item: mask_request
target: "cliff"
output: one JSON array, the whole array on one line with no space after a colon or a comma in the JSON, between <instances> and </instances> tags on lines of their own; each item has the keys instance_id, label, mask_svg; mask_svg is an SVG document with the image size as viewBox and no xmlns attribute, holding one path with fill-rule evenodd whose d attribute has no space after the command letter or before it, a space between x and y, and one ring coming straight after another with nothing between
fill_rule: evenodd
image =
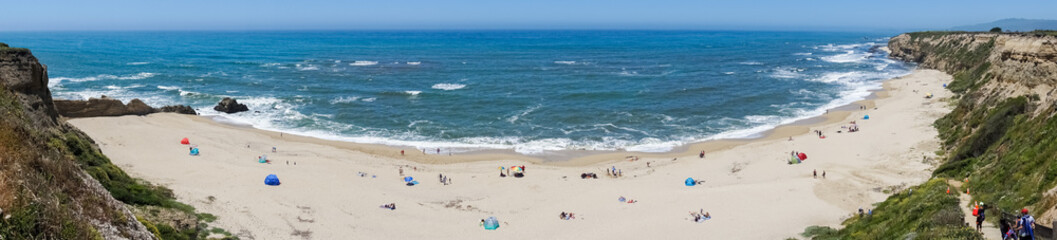
<instances>
[{"instance_id":1,"label":"cliff","mask_svg":"<svg viewBox=\"0 0 1057 240\"><path fill-rule=\"evenodd\" d=\"M121 202L110 195L106 188L80 167L78 158L65 153L72 151L99 151L94 148L73 149L66 144L69 139L89 139L83 133L58 119L47 84L47 71L28 50L8 48L0 44L0 111L5 115L0 121L0 180L0 206L4 211L0 232L5 238L47 239L80 239L93 238L116 239L150 239L155 238Z\"/></svg>"},{"instance_id":2,"label":"cliff","mask_svg":"<svg viewBox=\"0 0 1057 240\"><path fill-rule=\"evenodd\" d=\"M64 121L60 116L47 86L48 80L47 67L39 63L28 49L12 48L0 42L0 115L0 185L0 239L203 239L210 235L208 231L225 232L217 229L208 230L205 222L214 219L211 215L196 213L193 208L176 200L172 191L131 177L118 167L112 164L87 135ZM125 105L113 99L125 109L157 111L141 103ZM178 107L168 107L173 111L184 111Z\"/></svg>"},{"instance_id":3,"label":"cliff","mask_svg":"<svg viewBox=\"0 0 1057 240\"><path fill-rule=\"evenodd\" d=\"M840 231L823 227L809 228L805 235L820 239L841 239L868 236L911 236L951 239L980 239L973 229L954 227L965 222L954 210L965 208L938 189L949 188L957 192L971 191L973 200L987 203L989 220L997 224L1000 215L1010 216L1027 207L1040 224L1049 225L1057 216L1057 161L1057 96L1054 91L1057 81L1057 36L1053 32L1037 31L1029 33L918 32L898 35L890 40L891 57L916 63L921 67L936 69L951 74L955 79L946 86L957 95L947 101L956 107L934 123L943 142L941 163L933 172L934 180L913 189L933 188L928 192L914 191L914 196L929 195L937 200L907 202L912 198L907 191L894 194L875 209L879 214L896 213L895 217L856 219L849 219ZM948 185L945 180L966 183L960 188Z\"/></svg>"}]
</instances>

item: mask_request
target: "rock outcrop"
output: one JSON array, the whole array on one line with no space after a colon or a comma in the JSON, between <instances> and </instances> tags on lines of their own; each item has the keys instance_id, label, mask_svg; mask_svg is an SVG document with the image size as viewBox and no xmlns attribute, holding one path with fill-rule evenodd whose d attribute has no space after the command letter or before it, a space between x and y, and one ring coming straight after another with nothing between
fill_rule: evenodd
<instances>
[{"instance_id":1,"label":"rock outcrop","mask_svg":"<svg viewBox=\"0 0 1057 240\"><path fill-rule=\"evenodd\" d=\"M243 104L239 104L235 99L226 97L220 101L213 109L220 112L229 113L233 113L245 111L249 110L247 106Z\"/></svg>"},{"instance_id":2,"label":"rock outcrop","mask_svg":"<svg viewBox=\"0 0 1057 240\"><path fill-rule=\"evenodd\" d=\"M136 115L145 115L158 112L173 112L187 114L196 114L192 107L184 105L165 106L161 108L152 108L138 99L132 99L126 105L119 100L102 96L99 98L92 98L88 100L54 100L58 114L62 116L71 118L88 117L111 116Z\"/></svg>"},{"instance_id":3,"label":"rock outcrop","mask_svg":"<svg viewBox=\"0 0 1057 240\"><path fill-rule=\"evenodd\" d=\"M111 193L94 175L100 172L87 172L82 166L110 164L99 152L98 148L84 133L69 125L59 118L47 86L47 69L26 49L10 48L0 43L0 115L0 176L0 206L4 211L4 217L0 219L0 236L6 239L157 239L122 202L117 200Z\"/></svg>"}]
</instances>

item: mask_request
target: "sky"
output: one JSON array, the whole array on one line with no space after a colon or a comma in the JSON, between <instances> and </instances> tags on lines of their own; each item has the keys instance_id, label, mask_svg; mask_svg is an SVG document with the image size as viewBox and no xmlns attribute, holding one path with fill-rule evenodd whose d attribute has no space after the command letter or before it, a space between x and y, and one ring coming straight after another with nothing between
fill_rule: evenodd
<instances>
[{"instance_id":1,"label":"sky","mask_svg":"<svg viewBox=\"0 0 1057 240\"><path fill-rule=\"evenodd\" d=\"M1008 18L1057 19L1057 1L1027 0L980 1L972 0L890 0L886 1L828 0L803 1L783 0L695 0L528 0L380 0L358 1L322 0L182 0L110 0L88 1L60 0L6 1L0 13L0 31L99 31L158 30L436 30L453 29L634 29L683 30L787 30L792 31L843 30L940 30L955 26L983 23Z\"/></svg>"}]
</instances>

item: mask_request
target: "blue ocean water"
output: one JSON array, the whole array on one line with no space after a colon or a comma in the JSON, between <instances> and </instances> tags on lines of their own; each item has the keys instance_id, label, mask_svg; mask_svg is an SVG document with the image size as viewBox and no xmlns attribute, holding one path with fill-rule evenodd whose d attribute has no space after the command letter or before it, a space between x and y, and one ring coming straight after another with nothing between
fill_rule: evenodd
<instances>
[{"instance_id":1,"label":"blue ocean water","mask_svg":"<svg viewBox=\"0 0 1057 240\"><path fill-rule=\"evenodd\" d=\"M82 99L103 95L124 100L139 98L152 105L189 104L205 115L219 115L221 120L249 124L255 127L345 141L434 148L477 149L485 148L512 149L524 153L570 149L621 149L635 151L665 151L682 144L716 138L747 137L778 125L822 114L827 109L863 99L885 79L908 74L913 67L890 59L875 47L886 45L888 34L876 33L616 31L384 31L380 32L112 32L0 33L0 42L30 49L49 69L52 92L57 98ZM234 97L253 111L229 115L211 110L222 97Z\"/></svg>"}]
</instances>

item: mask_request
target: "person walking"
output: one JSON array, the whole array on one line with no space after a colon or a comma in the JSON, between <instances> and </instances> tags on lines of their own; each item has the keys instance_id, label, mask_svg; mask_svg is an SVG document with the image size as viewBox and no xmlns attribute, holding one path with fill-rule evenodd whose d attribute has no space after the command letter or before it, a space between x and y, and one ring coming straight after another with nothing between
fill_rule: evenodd
<instances>
[{"instance_id":1,"label":"person walking","mask_svg":"<svg viewBox=\"0 0 1057 240\"><path fill-rule=\"evenodd\" d=\"M813 170L813 178L817 179L818 175L817 170Z\"/></svg>"}]
</instances>

